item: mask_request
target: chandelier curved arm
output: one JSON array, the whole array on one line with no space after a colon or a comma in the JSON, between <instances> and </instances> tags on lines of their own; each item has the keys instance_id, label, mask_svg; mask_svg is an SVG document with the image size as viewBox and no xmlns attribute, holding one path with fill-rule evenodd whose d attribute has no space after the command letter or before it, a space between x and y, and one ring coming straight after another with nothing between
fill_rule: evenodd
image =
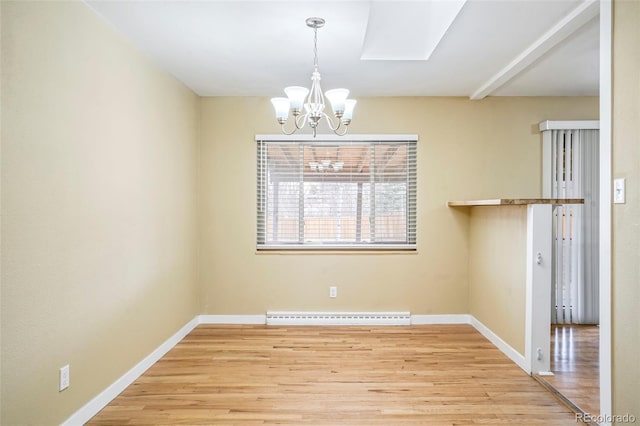
<instances>
[{"instance_id":1,"label":"chandelier curved arm","mask_svg":"<svg viewBox=\"0 0 640 426\"><path fill-rule=\"evenodd\" d=\"M292 135L298 130L302 129L304 125L306 118L308 114L301 114L303 115L298 115L293 117L294 127L290 130L292 131L287 131L285 128L286 124L286 120L284 123L281 123L281 129L284 135Z\"/></svg>"},{"instance_id":2,"label":"chandelier curved arm","mask_svg":"<svg viewBox=\"0 0 640 426\"><path fill-rule=\"evenodd\" d=\"M286 123L281 125L281 130L284 135L291 135L295 133L300 128L294 127L290 132L286 131L285 127Z\"/></svg>"},{"instance_id":3,"label":"chandelier curved arm","mask_svg":"<svg viewBox=\"0 0 640 426\"><path fill-rule=\"evenodd\" d=\"M306 113L294 117L294 123L297 130L301 129L303 128L308 115L308 113Z\"/></svg>"},{"instance_id":4,"label":"chandelier curved arm","mask_svg":"<svg viewBox=\"0 0 640 426\"><path fill-rule=\"evenodd\" d=\"M343 136L347 133L348 129L349 128L345 125L343 126L342 126L344 130L343 132L338 132L338 129L334 130L334 133L339 136Z\"/></svg>"},{"instance_id":5,"label":"chandelier curved arm","mask_svg":"<svg viewBox=\"0 0 640 426\"><path fill-rule=\"evenodd\" d=\"M332 118L327 114L323 112L323 116L325 119L329 127L335 134L339 136L343 136L347 133L348 129L347 125L343 123L341 119L336 117L338 121L337 125L334 126ZM344 129L342 132L339 131L341 128Z\"/></svg>"}]
</instances>

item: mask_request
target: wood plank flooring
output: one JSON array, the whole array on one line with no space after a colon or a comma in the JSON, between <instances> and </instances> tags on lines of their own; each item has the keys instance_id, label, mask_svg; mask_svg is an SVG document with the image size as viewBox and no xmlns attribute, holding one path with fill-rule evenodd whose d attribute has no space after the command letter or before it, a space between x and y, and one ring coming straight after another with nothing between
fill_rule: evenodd
<instances>
[{"instance_id":1,"label":"wood plank flooring","mask_svg":"<svg viewBox=\"0 0 640 426\"><path fill-rule=\"evenodd\" d=\"M599 330L598 326L578 325L553 325L551 329L551 370L555 375L540 377L566 397L580 409L589 414L596 415L600 414L599 401Z\"/></svg>"},{"instance_id":2,"label":"wood plank flooring","mask_svg":"<svg viewBox=\"0 0 640 426\"><path fill-rule=\"evenodd\" d=\"M179 424L252 425L275 424L304 425L421 425L516 424L576 425L575 416L538 383L509 360L470 325L391 327L289 327L200 325L90 421L89 425Z\"/></svg>"}]
</instances>

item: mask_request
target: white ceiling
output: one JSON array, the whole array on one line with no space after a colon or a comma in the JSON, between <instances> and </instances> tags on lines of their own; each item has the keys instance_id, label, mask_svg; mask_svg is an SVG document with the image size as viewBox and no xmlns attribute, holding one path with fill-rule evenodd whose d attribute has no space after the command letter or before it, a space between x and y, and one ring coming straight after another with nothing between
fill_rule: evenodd
<instances>
[{"instance_id":1,"label":"white ceiling","mask_svg":"<svg viewBox=\"0 0 640 426\"><path fill-rule=\"evenodd\" d=\"M313 62L313 31L305 25L305 18L316 16L324 18L327 24L318 31L318 54L323 90L344 86L351 90L351 97L372 96L469 96L477 99L486 96L573 96L598 94L599 48L598 6L595 0L500 0L316 1L250 1L238 0L108 1L84 0L87 4L159 65L201 96L282 96L284 87L291 85L309 86ZM449 3L448 8L460 10L442 19L434 17L435 3ZM433 50L428 59L405 59L421 49ZM433 40L434 29L444 33L440 40Z\"/></svg>"}]
</instances>

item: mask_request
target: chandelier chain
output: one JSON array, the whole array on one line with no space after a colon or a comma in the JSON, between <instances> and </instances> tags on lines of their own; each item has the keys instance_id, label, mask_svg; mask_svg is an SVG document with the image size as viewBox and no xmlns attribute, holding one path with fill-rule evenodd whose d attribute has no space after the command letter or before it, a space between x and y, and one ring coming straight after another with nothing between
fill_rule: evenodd
<instances>
[{"instance_id":1,"label":"chandelier chain","mask_svg":"<svg viewBox=\"0 0 640 426\"><path fill-rule=\"evenodd\" d=\"M318 68L318 62L317 43L317 27L314 27L314 67L316 71Z\"/></svg>"}]
</instances>

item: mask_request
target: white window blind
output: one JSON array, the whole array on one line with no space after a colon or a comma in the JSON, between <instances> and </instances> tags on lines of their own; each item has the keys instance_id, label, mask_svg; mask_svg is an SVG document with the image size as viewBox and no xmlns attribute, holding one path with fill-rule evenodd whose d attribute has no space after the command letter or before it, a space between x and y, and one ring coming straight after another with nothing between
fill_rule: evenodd
<instances>
[{"instance_id":1,"label":"white window blind","mask_svg":"<svg viewBox=\"0 0 640 426\"><path fill-rule=\"evenodd\" d=\"M333 138L320 135L315 139L257 137L257 249L336 248L416 249L416 159L417 137L404 135L381 137L368 136Z\"/></svg>"}]
</instances>

